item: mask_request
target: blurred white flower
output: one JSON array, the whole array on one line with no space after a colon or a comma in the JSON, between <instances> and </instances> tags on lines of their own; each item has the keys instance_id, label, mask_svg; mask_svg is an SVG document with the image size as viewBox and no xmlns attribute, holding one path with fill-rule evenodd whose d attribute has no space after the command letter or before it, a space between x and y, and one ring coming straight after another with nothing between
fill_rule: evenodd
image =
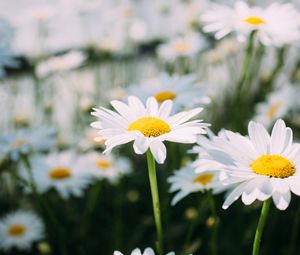
<instances>
[{"instance_id":1,"label":"blurred white flower","mask_svg":"<svg viewBox=\"0 0 300 255\"><path fill-rule=\"evenodd\" d=\"M161 73L158 77L142 81L140 85L134 85L129 87L125 90L128 97L130 95L136 96L144 102L150 97L154 97L159 103L161 103L167 100L173 100L173 108L175 112L179 110L186 109L190 109L198 105L208 104L210 102L210 98L206 94L206 89L203 85L197 84L195 75L186 75L180 76L175 74L173 75L169 75L166 73Z\"/></svg>"},{"instance_id":2,"label":"blurred white flower","mask_svg":"<svg viewBox=\"0 0 300 255\"><path fill-rule=\"evenodd\" d=\"M119 156L114 156L113 154L107 155L100 154L95 152L91 152L83 156L82 159L83 160L88 162L87 169L86 169L91 175L92 176L99 179L106 179L110 182L113 183L117 183L118 180L123 176L130 173L131 171L131 165L129 159Z\"/></svg>"},{"instance_id":3,"label":"blurred white flower","mask_svg":"<svg viewBox=\"0 0 300 255\"><path fill-rule=\"evenodd\" d=\"M33 152L43 152L52 149L55 143L55 139L56 129L47 127L42 128L24 129L20 129L15 132L10 134L4 135L0 138L0 144L7 156L9 156L13 161L17 161L21 155L26 155Z\"/></svg>"},{"instance_id":4,"label":"blurred white flower","mask_svg":"<svg viewBox=\"0 0 300 255\"><path fill-rule=\"evenodd\" d=\"M219 188L221 184L221 179L222 171L203 171L200 173L195 173L195 169L190 162L188 165L176 171L173 175L168 178L168 182L170 183L170 192L177 192L172 201L172 205L174 205L182 199L191 193L200 191L202 192L210 190L214 192L214 188Z\"/></svg>"},{"instance_id":5,"label":"blurred white flower","mask_svg":"<svg viewBox=\"0 0 300 255\"><path fill-rule=\"evenodd\" d=\"M45 192L52 188L56 190L63 199L68 199L72 195L76 197L81 197L84 193L84 189L90 184L91 180L90 175L87 169L88 165L88 160L82 160L80 155L75 154L73 151L64 151L66 152L54 153L50 154L46 156L38 155L33 156L30 160L30 164L33 176L38 192L44 193ZM27 180L31 181L25 168L27 166L22 166L20 170L20 175ZM25 189L27 192L31 192L27 186Z\"/></svg>"},{"instance_id":6,"label":"blurred white flower","mask_svg":"<svg viewBox=\"0 0 300 255\"><path fill-rule=\"evenodd\" d=\"M15 248L22 250L29 250L34 242L41 240L44 236L44 226L40 218L34 213L27 211L20 210L6 215L0 219L0 249L4 250L6 251L10 249Z\"/></svg>"},{"instance_id":7,"label":"blurred white flower","mask_svg":"<svg viewBox=\"0 0 300 255\"><path fill-rule=\"evenodd\" d=\"M285 117L285 116L291 109L295 104L297 96L296 90L290 85L286 84L278 89L268 94L266 102L260 103L256 106L256 113L254 119L258 122L262 123L267 128L274 123L276 119Z\"/></svg>"},{"instance_id":8,"label":"blurred white flower","mask_svg":"<svg viewBox=\"0 0 300 255\"><path fill-rule=\"evenodd\" d=\"M159 57L166 61L172 61L177 58L180 57L194 57L208 45L205 41L199 34L194 33L192 34L187 34L183 36L179 36L171 39L167 42L159 46L157 50L157 53Z\"/></svg>"},{"instance_id":9,"label":"blurred white flower","mask_svg":"<svg viewBox=\"0 0 300 255\"><path fill-rule=\"evenodd\" d=\"M50 74L51 73L68 71L69 70L74 69L82 65L86 59L86 57L84 53L80 51L71 51L67 53L59 56L56 56L52 57L45 61L41 62L36 66L36 71L35 69L36 74L40 77L44 77Z\"/></svg>"},{"instance_id":10,"label":"blurred white flower","mask_svg":"<svg viewBox=\"0 0 300 255\"><path fill-rule=\"evenodd\" d=\"M218 4L212 4L212 8L202 15L200 19L204 24L203 30L206 32L211 32L215 33L215 37L219 39L231 33L236 33L239 40L245 40L251 31L257 31L257 35L262 44L269 45L281 46L285 44L290 44L300 39L300 14L291 3L273 3L265 8L258 6L251 7L247 5L247 3L239 1L234 4L234 7Z\"/></svg>"}]
</instances>

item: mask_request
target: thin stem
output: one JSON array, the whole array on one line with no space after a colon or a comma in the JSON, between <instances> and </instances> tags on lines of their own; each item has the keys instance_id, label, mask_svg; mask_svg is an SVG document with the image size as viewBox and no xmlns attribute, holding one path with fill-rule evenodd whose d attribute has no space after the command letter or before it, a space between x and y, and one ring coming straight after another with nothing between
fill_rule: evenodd
<instances>
[{"instance_id":1,"label":"thin stem","mask_svg":"<svg viewBox=\"0 0 300 255\"><path fill-rule=\"evenodd\" d=\"M262 208L261 213L256 231L254 240L253 244L253 248L252 255L259 255L260 246L261 240L262 235L266 220L270 206L271 202L271 199L268 199L263 203L263 207Z\"/></svg>"},{"instance_id":2,"label":"thin stem","mask_svg":"<svg viewBox=\"0 0 300 255\"><path fill-rule=\"evenodd\" d=\"M246 48L246 52L243 63L243 66L240 78L238 82L238 96L239 96L243 89L244 85L247 81L250 73L250 66L254 48L254 40L256 32L257 31L252 31L249 37L249 39Z\"/></svg>"},{"instance_id":3,"label":"thin stem","mask_svg":"<svg viewBox=\"0 0 300 255\"><path fill-rule=\"evenodd\" d=\"M212 230L211 245L211 254L213 255L217 255L218 251L217 245L217 241L218 223L218 218L217 214L216 209L214 198L210 189L207 193L209 204L211 212L211 213L213 220Z\"/></svg>"},{"instance_id":4,"label":"thin stem","mask_svg":"<svg viewBox=\"0 0 300 255\"><path fill-rule=\"evenodd\" d=\"M150 185L152 198L153 208L154 215L157 233L157 240L156 244L158 252L159 255L163 255L163 234L161 221L161 217L160 206L158 189L157 184L157 180L155 162L154 158L150 150L148 150L147 153L147 157L148 169Z\"/></svg>"}]
</instances>

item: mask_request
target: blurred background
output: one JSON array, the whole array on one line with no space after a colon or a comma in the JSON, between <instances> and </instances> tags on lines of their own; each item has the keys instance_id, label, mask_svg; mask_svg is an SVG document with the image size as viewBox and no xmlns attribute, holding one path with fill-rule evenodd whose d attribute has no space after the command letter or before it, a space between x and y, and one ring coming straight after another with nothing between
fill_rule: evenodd
<instances>
[{"instance_id":1,"label":"blurred background","mask_svg":"<svg viewBox=\"0 0 300 255\"><path fill-rule=\"evenodd\" d=\"M90 114L93 107L108 106L112 99L123 100L133 92L132 88L156 81L163 73L180 77L192 75L196 87L201 88L202 93L194 97L210 97L210 104L200 104L206 108L200 117L212 125L212 131L217 132L225 128L245 134L249 119L257 119L269 128L276 118L283 118L293 130L298 141L300 136L300 104L299 95L300 68L299 41L292 45L280 47L266 47L257 42L250 93L244 96L250 100L247 105L232 104L231 97L235 90L241 72L246 43L237 41L233 35L217 41L213 35L203 32L203 25L199 17L215 2L229 5L235 1L181 0L124 1L118 0L0 0L0 218L19 209L35 211L46 225L45 235L27 249L0 249L0 254L41 254L66 255L111 254L118 249L128 255L135 247L155 247L155 230L145 157L133 154L132 145L126 145L115 151L113 159L109 158L109 164L115 163L112 171L93 175L85 184L74 187L82 192L71 191L67 197L53 184L47 191L38 175L34 175L35 182L42 183L40 198L47 204L43 210L51 212L51 216L41 210L33 193L28 190L21 177L24 166L29 160L33 171L35 167L33 158L36 153L45 157L53 153L59 154L70 153L87 158L93 154L102 155L103 143L97 139L97 132L89 126L96 119ZM193 193L174 206L170 205L173 194L169 193L169 184L165 181L171 174L196 156L186 153L192 146L167 144L169 158L165 164L158 167L159 185L167 250L182 254L210 254L211 230L215 223L219 225L218 238L219 254L226 255L250 254L252 240L261 206L259 202L247 207L238 201L226 211L221 209L225 194L215 195L215 204L218 217L212 218L206 193ZM299 233L300 201L293 197L288 210L283 212L273 209L266 227L262 254L295 255L300 253ZM274 1L253 1L248 2L264 6ZM51 217L55 218L57 227L49 231L51 224ZM300 1L286 1L300 9ZM41 144L49 139L51 143ZM29 178L25 173L24 179Z\"/></svg>"}]
</instances>

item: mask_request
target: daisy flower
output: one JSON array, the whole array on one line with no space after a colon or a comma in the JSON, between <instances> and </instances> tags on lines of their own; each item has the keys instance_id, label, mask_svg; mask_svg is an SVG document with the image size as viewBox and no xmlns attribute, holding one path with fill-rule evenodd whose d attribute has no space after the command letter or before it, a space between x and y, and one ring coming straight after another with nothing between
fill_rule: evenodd
<instances>
[{"instance_id":1,"label":"daisy flower","mask_svg":"<svg viewBox=\"0 0 300 255\"><path fill-rule=\"evenodd\" d=\"M122 157L119 156L117 157L111 154L109 155L100 155L97 153L93 152L88 154L83 157L82 156L83 160L88 161L88 166L87 171L94 177L102 179L106 179L110 182L112 183L116 183L119 179L122 176L131 172L131 165L129 159Z\"/></svg>"},{"instance_id":2,"label":"daisy flower","mask_svg":"<svg viewBox=\"0 0 300 255\"><path fill-rule=\"evenodd\" d=\"M194 168L190 162L190 164L176 171L173 175L168 178L168 181L171 185L170 192L178 191L170 204L174 205L182 199L191 193L200 191L202 192L213 189L220 186L220 177L221 171L205 171L200 173L196 173Z\"/></svg>"},{"instance_id":3,"label":"daisy flower","mask_svg":"<svg viewBox=\"0 0 300 255\"><path fill-rule=\"evenodd\" d=\"M263 124L264 126L269 127L276 119L281 118L282 118L287 114L294 104L296 99L295 89L289 85L286 85L280 89L275 91L268 95L266 102L260 103L257 105L256 110L256 115L254 118L254 120Z\"/></svg>"},{"instance_id":4,"label":"daisy flower","mask_svg":"<svg viewBox=\"0 0 300 255\"><path fill-rule=\"evenodd\" d=\"M180 109L186 109L194 107L197 104L207 104L210 102L210 98L206 95L204 86L197 86L196 81L196 77L193 75L185 75L181 76L177 75L170 75L166 73L162 73L156 78L146 80L141 83L141 85L136 85L129 87L126 91L128 95L134 95L141 99L144 102L146 102L146 98L153 97L160 103L161 103L167 100L172 100L174 104L173 108L175 112Z\"/></svg>"},{"instance_id":5,"label":"daisy flower","mask_svg":"<svg viewBox=\"0 0 300 255\"><path fill-rule=\"evenodd\" d=\"M30 164L33 176L37 190L41 193L45 192L52 188L56 190L63 199L68 199L72 195L76 197L81 197L85 188L90 184L91 180L89 172L87 170L88 163L87 160L82 160L80 156L71 151L65 151L67 152L55 153L50 154L47 156L42 156L36 155L30 159ZM25 180L30 180L26 170L25 170L23 165L20 170L20 174ZM29 192L31 191L26 188L25 190Z\"/></svg>"},{"instance_id":6,"label":"daisy flower","mask_svg":"<svg viewBox=\"0 0 300 255\"><path fill-rule=\"evenodd\" d=\"M194 34L189 34L182 36L178 36L169 40L169 41L159 46L157 50L157 53L159 57L166 61L172 61L180 57L192 57L194 56L206 47L206 43L205 40L198 35L193 33Z\"/></svg>"},{"instance_id":7,"label":"daisy flower","mask_svg":"<svg viewBox=\"0 0 300 255\"><path fill-rule=\"evenodd\" d=\"M294 42L300 38L300 14L291 3L274 3L265 8L259 7L258 6L252 7L248 6L247 3L239 1L235 3L234 7L217 4L213 4L211 9L202 15L200 19L204 24L203 30L206 32L214 32L216 39L220 39L225 36L231 33L235 33L240 40L245 40L249 33L253 31L257 31L257 35L261 43L265 45L270 45L281 46L285 44L289 44Z\"/></svg>"},{"instance_id":8,"label":"daisy flower","mask_svg":"<svg viewBox=\"0 0 300 255\"><path fill-rule=\"evenodd\" d=\"M5 149L6 153L13 161L17 161L21 155L26 155L32 152L41 152L49 150L55 143L54 137L56 133L56 129L52 128L37 128L33 129L20 129L14 133L5 135L0 138L0 144Z\"/></svg>"},{"instance_id":9,"label":"daisy flower","mask_svg":"<svg viewBox=\"0 0 300 255\"><path fill-rule=\"evenodd\" d=\"M224 180L224 184L234 184L235 186L229 193L223 205L224 209L228 208L231 204L241 196L243 203L247 205L251 204L256 200L264 201L272 197L277 209L284 210L288 207L291 197L291 192L300 196L300 164L300 160L299 155L300 145L293 142L293 137L292 130L286 126L283 120L277 120L270 136L262 124L251 121L248 127L249 137L244 137L239 134L231 132L226 132L228 140L219 140L215 142L215 148L206 150L213 157L215 161L222 165L229 177Z\"/></svg>"},{"instance_id":10,"label":"daisy flower","mask_svg":"<svg viewBox=\"0 0 300 255\"><path fill-rule=\"evenodd\" d=\"M133 147L136 154L143 154L149 149L157 162L161 164L165 161L167 152L163 142L168 141L180 143L192 143L196 142L198 134L204 134L208 124L200 122L202 120L189 120L201 112L203 108L196 108L192 110L178 113L172 116L170 114L172 110L173 102L169 100L164 101L160 106L154 97L147 99L146 106L136 97L130 96L127 104L120 101L112 101L111 104L117 112L112 111L102 107L98 109L94 107L92 114L100 120L91 124L99 130L99 135L105 139L106 150L104 152L109 152L115 147L119 145L128 143L133 141Z\"/></svg>"},{"instance_id":11,"label":"daisy flower","mask_svg":"<svg viewBox=\"0 0 300 255\"><path fill-rule=\"evenodd\" d=\"M143 252L138 248L134 249L131 253L131 255L155 255L155 253L153 249L148 247L149 248L146 248ZM114 251L113 255L122 255L124 254L119 251ZM170 252L165 255L175 255L175 253L174 252Z\"/></svg>"},{"instance_id":12,"label":"daisy flower","mask_svg":"<svg viewBox=\"0 0 300 255\"><path fill-rule=\"evenodd\" d=\"M0 249L7 251L8 250L15 247L21 250L29 250L32 244L37 241L42 239L44 236L44 226L40 218L34 213L27 211L20 210L9 214L0 219Z\"/></svg>"}]
</instances>

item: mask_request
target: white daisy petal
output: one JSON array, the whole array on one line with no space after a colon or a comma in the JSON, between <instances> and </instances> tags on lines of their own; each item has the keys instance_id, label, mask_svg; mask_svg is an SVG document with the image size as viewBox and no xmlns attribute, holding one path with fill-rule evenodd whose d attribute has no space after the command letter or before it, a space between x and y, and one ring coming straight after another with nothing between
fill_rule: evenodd
<instances>
[{"instance_id":1,"label":"white daisy petal","mask_svg":"<svg viewBox=\"0 0 300 255\"><path fill-rule=\"evenodd\" d=\"M164 162L166 158L166 154L167 154L165 145L160 141L156 140L155 140L151 142L150 147L151 152L156 161L160 164L164 163Z\"/></svg>"},{"instance_id":2,"label":"white daisy petal","mask_svg":"<svg viewBox=\"0 0 300 255\"><path fill-rule=\"evenodd\" d=\"M274 202L274 203L279 210L285 210L288 206L290 202L291 198L291 195L289 191L285 193L274 192L272 197Z\"/></svg>"},{"instance_id":3,"label":"white daisy petal","mask_svg":"<svg viewBox=\"0 0 300 255\"><path fill-rule=\"evenodd\" d=\"M251 121L249 124L248 128L249 136L251 140L257 151L261 154L268 154L270 150L270 137L266 130L261 124Z\"/></svg>"}]
</instances>

